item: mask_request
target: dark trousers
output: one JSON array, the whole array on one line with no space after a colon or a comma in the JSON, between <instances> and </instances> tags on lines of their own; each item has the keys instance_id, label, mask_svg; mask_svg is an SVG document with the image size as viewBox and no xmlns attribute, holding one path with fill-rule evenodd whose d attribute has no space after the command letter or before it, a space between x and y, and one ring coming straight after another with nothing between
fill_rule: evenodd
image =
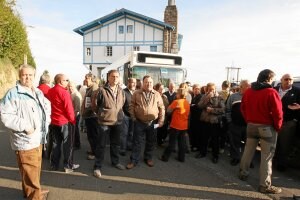
<instances>
[{"instance_id":1,"label":"dark trousers","mask_svg":"<svg viewBox=\"0 0 300 200\"><path fill-rule=\"evenodd\" d=\"M191 119L190 122L190 128L189 133L190 137L190 141L192 148L197 148L199 151L200 147L200 142L201 130L202 122L199 121L201 120L195 119Z\"/></svg>"},{"instance_id":2,"label":"dark trousers","mask_svg":"<svg viewBox=\"0 0 300 200\"><path fill-rule=\"evenodd\" d=\"M289 120L291 121L284 121L281 129L279 133L278 134L277 144L275 156L276 158L277 165L281 165L282 166L287 167L289 154L293 146L293 142L295 139L297 126L297 122L293 120Z\"/></svg>"},{"instance_id":3,"label":"dark trousers","mask_svg":"<svg viewBox=\"0 0 300 200\"><path fill-rule=\"evenodd\" d=\"M218 158L219 152L219 141L220 125L218 124L213 124L205 122L203 123L204 129L204 130L201 135L200 149L200 153L203 155L205 155L207 154L207 150L208 144L209 139L211 139L212 151L213 157Z\"/></svg>"},{"instance_id":4,"label":"dark trousers","mask_svg":"<svg viewBox=\"0 0 300 200\"><path fill-rule=\"evenodd\" d=\"M129 117L125 115L123 121L123 129L120 135L120 152L126 152L127 149L132 149L132 145L133 131L134 126L133 124L133 120Z\"/></svg>"},{"instance_id":5,"label":"dark trousers","mask_svg":"<svg viewBox=\"0 0 300 200\"><path fill-rule=\"evenodd\" d=\"M162 145L168 134L168 125L166 122L162 127L158 128L157 129L157 143L158 145Z\"/></svg>"},{"instance_id":6,"label":"dark trousers","mask_svg":"<svg viewBox=\"0 0 300 200\"><path fill-rule=\"evenodd\" d=\"M74 131L75 131L74 147L75 147L79 148L81 145L80 138L79 123L80 119L80 115L77 115L76 118L76 122Z\"/></svg>"},{"instance_id":7,"label":"dark trousers","mask_svg":"<svg viewBox=\"0 0 300 200\"><path fill-rule=\"evenodd\" d=\"M132 163L136 164L139 162L141 150L141 145L144 138L145 137L146 137L146 141L144 153L144 160L152 160L152 154L154 149L155 141L156 135L155 137L154 121L150 124L146 124L139 121L135 121L134 124L133 144L133 147L131 157L131 162L134 162Z\"/></svg>"},{"instance_id":8,"label":"dark trousers","mask_svg":"<svg viewBox=\"0 0 300 200\"><path fill-rule=\"evenodd\" d=\"M172 128L170 128L169 133L169 144L167 148L165 150L163 154L163 158L167 160L168 160L171 154L173 149L175 149L176 142L178 139L178 160L182 162L186 161L185 160L186 142L186 138L185 133L186 135L186 130L179 130Z\"/></svg>"},{"instance_id":9,"label":"dark trousers","mask_svg":"<svg viewBox=\"0 0 300 200\"><path fill-rule=\"evenodd\" d=\"M91 118L86 118L85 121L86 128L88 141L89 142L92 153L95 154L96 149L96 145L98 132L98 124L96 116Z\"/></svg>"},{"instance_id":10,"label":"dark trousers","mask_svg":"<svg viewBox=\"0 0 300 200\"><path fill-rule=\"evenodd\" d=\"M230 157L233 159L237 159L239 160L241 156L241 151L242 145L241 141L246 141L246 126L242 126L231 123L228 128L229 128L229 132L230 150Z\"/></svg>"},{"instance_id":11,"label":"dark trousers","mask_svg":"<svg viewBox=\"0 0 300 200\"><path fill-rule=\"evenodd\" d=\"M51 162L51 166L57 169L59 168L59 164L61 153L61 145L63 145L63 151L64 159L63 161L64 167L68 168L72 168L73 164L73 154L74 134L73 126L69 123L61 126L51 125L51 131L52 135L53 143L50 161Z\"/></svg>"},{"instance_id":12,"label":"dark trousers","mask_svg":"<svg viewBox=\"0 0 300 200\"><path fill-rule=\"evenodd\" d=\"M120 134L122 130L122 124L117 124L119 125L114 125L110 126L106 125L99 125L98 128L98 133L96 143L95 160L94 169L101 169L103 163L105 151L107 137L109 134L110 144L110 153L111 161L112 165L117 165L119 162L119 156L120 138Z\"/></svg>"},{"instance_id":13,"label":"dark trousers","mask_svg":"<svg viewBox=\"0 0 300 200\"><path fill-rule=\"evenodd\" d=\"M220 141L219 145L221 149L224 149L225 147L226 142L228 142L228 125L227 120L225 116L223 116L221 120L222 120L220 127L219 135L220 139Z\"/></svg>"}]
</instances>

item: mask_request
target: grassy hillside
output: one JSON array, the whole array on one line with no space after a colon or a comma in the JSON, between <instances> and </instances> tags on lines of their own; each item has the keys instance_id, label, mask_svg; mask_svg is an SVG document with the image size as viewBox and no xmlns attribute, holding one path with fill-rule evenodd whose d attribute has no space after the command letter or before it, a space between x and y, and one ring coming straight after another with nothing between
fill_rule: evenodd
<instances>
[{"instance_id":1,"label":"grassy hillside","mask_svg":"<svg viewBox=\"0 0 300 200\"><path fill-rule=\"evenodd\" d=\"M0 59L0 99L2 98L7 91L9 89L15 85L17 78L17 70L16 70L8 59Z\"/></svg>"}]
</instances>

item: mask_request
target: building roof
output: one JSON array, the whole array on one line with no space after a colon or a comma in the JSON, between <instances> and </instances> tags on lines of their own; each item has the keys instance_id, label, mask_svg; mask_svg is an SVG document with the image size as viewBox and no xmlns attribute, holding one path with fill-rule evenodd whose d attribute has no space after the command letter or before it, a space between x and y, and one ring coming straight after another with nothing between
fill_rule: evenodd
<instances>
[{"instance_id":1,"label":"building roof","mask_svg":"<svg viewBox=\"0 0 300 200\"><path fill-rule=\"evenodd\" d=\"M103 17L97 19L84 25L77 28L73 30L75 32L81 35L83 35L85 31L86 31L97 26L101 24L103 24L113 19L121 16L124 15L132 16L146 21L154 24L159 25L168 29L170 29L174 30L175 28L175 27L169 24L152 18L123 8L121 9L116 11Z\"/></svg>"}]
</instances>

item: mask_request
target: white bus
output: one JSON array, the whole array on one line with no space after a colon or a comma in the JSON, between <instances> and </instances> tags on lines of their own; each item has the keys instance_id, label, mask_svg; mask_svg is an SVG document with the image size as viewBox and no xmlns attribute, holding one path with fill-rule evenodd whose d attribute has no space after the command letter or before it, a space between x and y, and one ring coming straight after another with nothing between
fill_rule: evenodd
<instances>
[{"instance_id":1,"label":"white bus","mask_svg":"<svg viewBox=\"0 0 300 200\"><path fill-rule=\"evenodd\" d=\"M163 53L159 52L131 51L126 55L105 68L101 72L101 79L106 82L107 80L107 72L113 69L118 70L120 74L120 78L123 80L123 84L127 85L128 78L134 78L142 80L145 75L150 75L153 79L154 84L158 83L162 83L166 88L171 80L173 82L178 86L180 83L185 82L187 72L186 74L186 69L182 67L182 57L176 54Z\"/></svg>"}]
</instances>

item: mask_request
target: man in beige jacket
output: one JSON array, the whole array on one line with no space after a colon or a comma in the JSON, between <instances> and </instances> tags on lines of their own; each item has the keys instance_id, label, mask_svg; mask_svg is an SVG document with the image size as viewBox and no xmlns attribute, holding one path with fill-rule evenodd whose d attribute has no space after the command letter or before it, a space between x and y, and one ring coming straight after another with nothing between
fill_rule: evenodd
<instances>
[{"instance_id":1,"label":"man in beige jacket","mask_svg":"<svg viewBox=\"0 0 300 200\"><path fill-rule=\"evenodd\" d=\"M131 117L134 121L133 146L131 157L131 162L126 165L127 169L131 169L137 165L140 159L141 145L144 134L146 137L145 143L144 160L149 167L153 167L154 165L152 158L152 153L154 148L155 140L155 129L162 126L164 122L165 112L165 108L161 96L158 92L153 89L153 79L147 75L143 77L143 85L142 89L135 91L132 97L130 106L129 110Z\"/></svg>"}]
</instances>

